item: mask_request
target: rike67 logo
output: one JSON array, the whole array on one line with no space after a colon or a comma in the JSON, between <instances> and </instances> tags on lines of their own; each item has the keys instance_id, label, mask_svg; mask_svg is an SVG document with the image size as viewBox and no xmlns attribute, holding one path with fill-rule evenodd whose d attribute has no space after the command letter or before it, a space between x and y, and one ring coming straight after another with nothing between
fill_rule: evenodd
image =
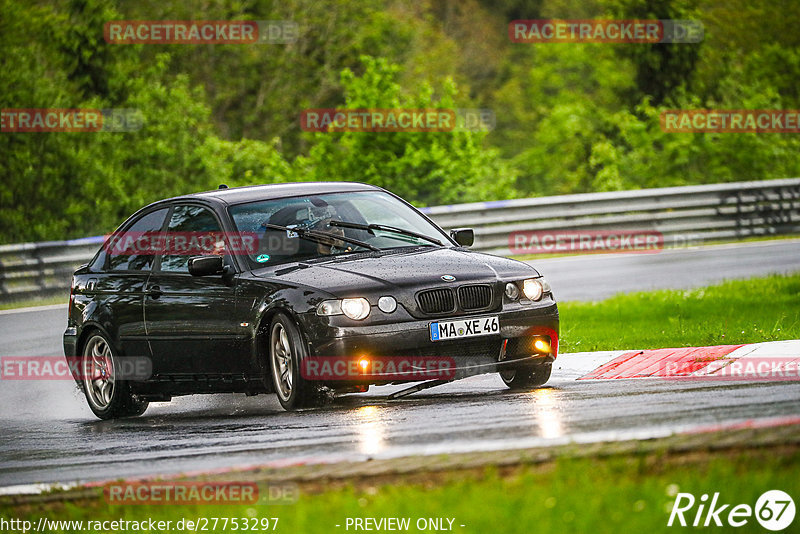
<instances>
[{"instance_id":1,"label":"rike67 logo","mask_svg":"<svg viewBox=\"0 0 800 534\"><path fill-rule=\"evenodd\" d=\"M741 527L749 523L754 516L758 523L764 528L771 531L783 531L792 524L795 517L796 510L794 502L790 495L780 490L769 490L762 494L757 500L753 508L748 504L739 504L733 505L722 501L719 492L714 493L709 501L709 494L703 494L698 500L692 493L678 493L672 508L667 525L701 527L718 526Z\"/></svg>"}]
</instances>

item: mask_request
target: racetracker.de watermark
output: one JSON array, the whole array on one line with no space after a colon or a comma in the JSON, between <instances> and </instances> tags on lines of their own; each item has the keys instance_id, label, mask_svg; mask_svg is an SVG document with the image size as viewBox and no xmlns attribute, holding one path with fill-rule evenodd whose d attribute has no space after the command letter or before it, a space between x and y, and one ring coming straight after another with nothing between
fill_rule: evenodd
<instances>
[{"instance_id":1,"label":"racetracker.de watermark","mask_svg":"<svg viewBox=\"0 0 800 534\"><path fill-rule=\"evenodd\" d=\"M701 358L690 360L669 357L665 358L658 363L659 370L658 375L667 378L676 379L734 381L800 381L800 356L785 356L744 357L737 359L716 358L708 360Z\"/></svg>"},{"instance_id":2,"label":"racetracker.de watermark","mask_svg":"<svg viewBox=\"0 0 800 534\"><path fill-rule=\"evenodd\" d=\"M135 109L48 108L9 108L0 110L0 133L66 132L130 132L140 130L144 122L142 113Z\"/></svg>"},{"instance_id":3,"label":"racetracker.de watermark","mask_svg":"<svg viewBox=\"0 0 800 534\"><path fill-rule=\"evenodd\" d=\"M664 110L660 115L660 122L662 131L669 133L709 132L732 133L800 133L800 110L741 110L709 109L679 110Z\"/></svg>"},{"instance_id":4,"label":"racetracker.de watermark","mask_svg":"<svg viewBox=\"0 0 800 534\"><path fill-rule=\"evenodd\" d=\"M233 481L217 482L167 481L151 482L112 483L103 487L103 492L106 502L111 505L278 505L295 504L299 495L298 485L291 483L279 483L259 485L255 482L237 482Z\"/></svg>"},{"instance_id":5,"label":"racetracker.de watermark","mask_svg":"<svg viewBox=\"0 0 800 534\"><path fill-rule=\"evenodd\" d=\"M288 44L297 41L299 34L299 27L297 23L285 20L265 21L213 21L117 20L104 23L104 37L107 43L114 44Z\"/></svg>"},{"instance_id":6,"label":"racetracker.de watermark","mask_svg":"<svg viewBox=\"0 0 800 534\"><path fill-rule=\"evenodd\" d=\"M80 356L69 357L59 356L1 356L0 361L0 380L79 380L112 377L120 380L143 381L149 379L152 375L152 360L148 357L140 356L115 357L111 360L104 358L84 358Z\"/></svg>"},{"instance_id":7,"label":"racetracker.de watermark","mask_svg":"<svg viewBox=\"0 0 800 534\"><path fill-rule=\"evenodd\" d=\"M301 366L301 376L308 380L373 380L377 381L386 380L453 380L456 374L456 362L454 358L433 356L429 357L408 357L404 356L359 358L330 356L313 356L303 360Z\"/></svg>"},{"instance_id":8,"label":"racetracker.de watermark","mask_svg":"<svg viewBox=\"0 0 800 534\"><path fill-rule=\"evenodd\" d=\"M125 232L111 236L105 243L103 248L111 255L154 255L158 254L195 256L220 254L243 255L252 255L261 252L292 254L298 250L297 240L286 238L279 234L272 234L263 238L252 232Z\"/></svg>"},{"instance_id":9,"label":"racetracker.de watermark","mask_svg":"<svg viewBox=\"0 0 800 534\"><path fill-rule=\"evenodd\" d=\"M698 43L704 40L704 25L698 20L652 19L639 20L587 19L536 19L534 20L515 20L509 23L508 30L510 41L517 43Z\"/></svg>"},{"instance_id":10,"label":"racetracker.de watermark","mask_svg":"<svg viewBox=\"0 0 800 534\"><path fill-rule=\"evenodd\" d=\"M494 112L488 109L449 108L360 108L354 109L336 108L304 109L300 116L300 126L303 131L328 133L333 132L455 132L460 131L487 132L493 130L496 124L496 118Z\"/></svg>"},{"instance_id":11,"label":"racetracker.de watermark","mask_svg":"<svg viewBox=\"0 0 800 534\"><path fill-rule=\"evenodd\" d=\"M514 254L590 253L601 253L618 252L653 253L664 249L664 237L661 232L650 230L566 230L564 231L521 231L513 232L509 235L508 244L510 251Z\"/></svg>"}]
</instances>

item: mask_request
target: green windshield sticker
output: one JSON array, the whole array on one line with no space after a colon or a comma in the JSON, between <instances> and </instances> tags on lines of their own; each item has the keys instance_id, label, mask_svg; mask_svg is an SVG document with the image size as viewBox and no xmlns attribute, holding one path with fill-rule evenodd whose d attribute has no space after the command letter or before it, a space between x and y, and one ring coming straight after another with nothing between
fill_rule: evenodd
<instances>
[{"instance_id":1,"label":"green windshield sticker","mask_svg":"<svg viewBox=\"0 0 800 534\"><path fill-rule=\"evenodd\" d=\"M263 263L268 261L270 260L270 256L265 254L262 254L256 257L256 261L259 263Z\"/></svg>"}]
</instances>

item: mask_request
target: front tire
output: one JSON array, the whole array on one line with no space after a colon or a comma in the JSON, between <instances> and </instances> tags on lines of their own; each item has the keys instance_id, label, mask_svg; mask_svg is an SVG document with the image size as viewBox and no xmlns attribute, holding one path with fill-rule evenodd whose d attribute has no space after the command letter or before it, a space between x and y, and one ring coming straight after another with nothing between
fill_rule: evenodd
<instances>
[{"instance_id":1,"label":"front tire","mask_svg":"<svg viewBox=\"0 0 800 534\"><path fill-rule=\"evenodd\" d=\"M499 372L500 376L504 383L512 390L519 390L535 388L544 385L550 378L552 368L552 364L540 364L536 365L530 365Z\"/></svg>"},{"instance_id":2,"label":"front tire","mask_svg":"<svg viewBox=\"0 0 800 534\"><path fill-rule=\"evenodd\" d=\"M289 317L283 314L278 314L273 320L270 327L269 346L270 366L274 389L280 403L284 409L289 411L316 405L319 391L315 384L304 379L301 375L301 363L307 356L307 351L298 327Z\"/></svg>"},{"instance_id":3,"label":"front tire","mask_svg":"<svg viewBox=\"0 0 800 534\"><path fill-rule=\"evenodd\" d=\"M97 332L91 335L84 346L82 362L82 388L90 408L97 417L104 420L142 415L147 409L149 402L141 399L131 393L128 381L118 379L119 371L119 363L110 342L103 333Z\"/></svg>"}]
</instances>

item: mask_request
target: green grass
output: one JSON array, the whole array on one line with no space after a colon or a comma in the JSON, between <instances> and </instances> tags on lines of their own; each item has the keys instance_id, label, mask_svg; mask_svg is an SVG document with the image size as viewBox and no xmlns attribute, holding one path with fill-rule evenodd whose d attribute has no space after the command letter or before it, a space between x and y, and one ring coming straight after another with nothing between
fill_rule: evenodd
<instances>
[{"instance_id":1,"label":"green grass","mask_svg":"<svg viewBox=\"0 0 800 534\"><path fill-rule=\"evenodd\" d=\"M678 456L655 454L593 458L563 458L549 464L520 467L502 474L494 470L431 475L429 481L407 485L389 482L374 486L362 479L357 486L311 494L301 490L297 504L278 506L108 506L103 499L64 504L48 504L47 509L24 507L0 509L0 516L35 520L43 514L50 519L64 518L100 520L122 518L130 520L211 517L279 517L278 532L325 533L344 532L347 517L409 517L414 522L419 518L440 517L455 518L454 531L466 533L546 532L637 533L673 532L680 527L667 528L669 513L677 491L693 493L697 499L704 493L720 492L720 503L754 505L760 493L772 489L780 489L796 497L800 494L800 453L796 448L753 449L714 455L700 453ZM739 532L764 532L753 517Z\"/></svg>"},{"instance_id":2,"label":"green grass","mask_svg":"<svg viewBox=\"0 0 800 534\"><path fill-rule=\"evenodd\" d=\"M59 304L63 304L66 310L68 298L62 297L50 297L51 298L21 300L10 302L0 303L0 310L6 310L30 307L45 306Z\"/></svg>"},{"instance_id":3,"label":"green grass","mask_svg":"<svg viewBox=\"0 0 800 534\"><path fill-rule=\"evenodd\" d=\"M719 285L684 291L665 290L624 294L596 303L560 302L561 330L559 353L624 349L639 349L747 343L788 339L800 339L800 274L726 282Z\"/></svg>"}]
</instances>

